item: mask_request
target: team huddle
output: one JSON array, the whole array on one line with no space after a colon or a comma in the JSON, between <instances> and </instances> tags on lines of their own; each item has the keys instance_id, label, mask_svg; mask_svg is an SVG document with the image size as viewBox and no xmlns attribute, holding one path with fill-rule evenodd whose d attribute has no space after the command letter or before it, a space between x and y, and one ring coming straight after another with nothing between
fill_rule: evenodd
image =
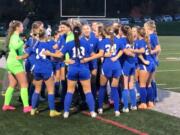
<instances>
[{"instance_id":1,"label":"team huddle","mask_svg":"<svg viewBox=\"0 0 180 135\"><path fill-rule=\"evenodd\" d=\"M32 115L38 114L39 99L44 94L47 98L50 112L50 117L55 117L61 115L60 108L64 111L63 117L68 119L71 108L77 104L74 100L78 95L81 99L81 102L86 103L89 109L91 117L93 118L97 116L97 111L100 116L103 112L104 104L109 104L114 106L114 112L115 116L119 116L122 107L122 112L127 113L131 110L134 111L138 109L152 109L157 98L157 91L155 79L155 75L156 69L159 64L158 57L161 51L161 48L158 39L155 22L151 21L146 22L143 27L137 26L131 27L126 25L122 25L118 23L114 23L108 26L100 22L92 22L92 24L83 24L76 20L70 19L69 20L60 22L58 29L52 36L45 31L44 24L40 21L35 21L32 25L29 38L24 43L20 36L23 31L23 24L18 21L12 21L9 25L7 40L7 46L9 51L7 59L7 66L9 82L9 86L5 94L4 106L2 107L3 111L12 111L16 108L10 104L11 102L12 96L18 82L20 89L20 95L23 105L23 112ZM59 99L60 106L55 107L55 99ZM140 93L140 101L137 103L137 93ZM47 90L47 96L42 91L44 91Z\"/></svg>"}]
</instances>

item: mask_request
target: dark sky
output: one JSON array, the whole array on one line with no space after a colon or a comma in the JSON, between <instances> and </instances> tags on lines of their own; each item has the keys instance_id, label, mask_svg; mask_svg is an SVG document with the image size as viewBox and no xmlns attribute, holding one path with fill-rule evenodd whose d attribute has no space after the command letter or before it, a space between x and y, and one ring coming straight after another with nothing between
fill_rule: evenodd
<instances>
[{"instance_id":1,"label":"dark sky","mask_svg":"<svg viewBox=\"0 0 180 135\"><path fill-rule=\"evenodd\" d=\"M111 17L132 16L152 15L167 14L174 14L178 12L180 5L180 0L106 0L107 2L107 17ZM35 16L40 19L44 19L51 20L59 19L60 15L60 5L59 0L24 0L24 3L20 3L19 0L0 0L0 20L22 19L31 11L35 12ZM72 14L77 15L100 15L104 14L104 0L62 0L65 1L63 5L63 14L68 15Z\"/></svg>"}]
</instances>

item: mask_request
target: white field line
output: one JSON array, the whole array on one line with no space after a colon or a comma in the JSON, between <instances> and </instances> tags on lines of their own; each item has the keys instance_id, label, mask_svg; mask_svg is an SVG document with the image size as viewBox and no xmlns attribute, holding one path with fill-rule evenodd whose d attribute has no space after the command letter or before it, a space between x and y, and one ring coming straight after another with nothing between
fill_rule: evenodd
<instances>
[{"instance_id":1,"label":"white field line","mask_svg":"<svg viewBox=\"0 0 180 135\"><path fill-rule=\"evenodd\" d=\"M164 53L160 54L160 56L173 55L180 54L180 53Z\"/></svg>"},{"instance_id":2,"label":"white field line","mask_svg":"<svg viewBox=\"0 0 180 135\"><path fill-rule=\"evenodd\" d=\"M172 87L168 88L162 88L168 90L180 89L180 87Z\"/></svg>"},{"instance_id":3,"label":"white field line","mask_svg":"<svg viewBox=\"0 0 180 135\"><path fill-rule=\"evenodd\" d=\"M173 72L180 71L180 69L176 69L178 70L159 70L156 72Z\"/></svg>"},{"instance_id":4,"label":"white field line","mask_svg":"<svg viewBox=\"0 0 180 135\"><path fill-rule=\"evenodd\" d=\"M159 86L164 86L168 84L166 84L156 84Z\"/></svg>"}]
</instances>

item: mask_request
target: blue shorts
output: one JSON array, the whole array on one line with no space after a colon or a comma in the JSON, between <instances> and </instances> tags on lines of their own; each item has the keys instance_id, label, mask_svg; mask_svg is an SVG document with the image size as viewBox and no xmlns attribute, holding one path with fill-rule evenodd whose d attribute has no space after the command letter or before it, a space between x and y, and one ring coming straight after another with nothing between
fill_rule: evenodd
<instances>
[{"instance_id":1,"label":"blue shorts","mask_svg":"<svg viewBox=\"0 0 180 135\"><path fill-rule=\"evenodd\" d=\"M147 65L140 64L139 66L140 70L144 70L150 73L151 73L155 72L156 68L156 66L153 62L149 62L151 63L147 66Z\"/></svg>"},{"instance_id":2,"label":"blue shorts","mask_svg":"<svg viewBox=\"0 0 180 135\"><path fill-rule=\"evenodd\" d=\"M51 77L53 76L53 72L47 72L45 73L34 73L34 79L37 81L43 80L46 81Z\"/></svg>"},{"instance_id":3,"label":"blue shorts","mask_svg":"<svg viewBox=\"0 0 180 135\"><path fill-rule=\"evenodd\" d=\"M92 60L94 61L90 61L89 64L89 68L91 71L95 69L97 69L98 65L97 67L97 60Z\"/></svg>"},{"instance_id":4,"label":"blue shorts","mask_svg":"<svg viewBox=\"0 0 180 135\"><path fill-rule=\"evenodd\" d=\"M76 81L81 80L86 80L90 79L90 71L88 67L73 66L69 66L68 69L68 71L67 76L68 80Z\"/></svg>"},{"instance_id":5,"label":"blue shorts","mask_svg":"<svg viewBox=\"0 0 180 135\"><path fill-rule=\"evenodd\" d=\"M33 72L34 66L33 62L28 59L25 61L25 71L28 72Z\"/></svg>"},{"instance_id":6,"label":"blue shorts","mask_svg":"<svg viewBox=\"0 0 180 135\"><path fill-rule=\"evenodd\" d=\"M56 72L56 71L62 69L60 68L65 67L65 63L63 62L52 62L53 67L53 71Z\"/></svg>"},{"instance_id":7,"label":"blue shorts","mask_svg":"<svg viewBox=\"0 0 180 135\"><path fill-rule=\"evenodd\" d=\"M135 64L131 64L126 61L125 61L123 65L123 75L128 76L136 75L135 74L136 67Z\"/></svg>"},{"instance_id":8,"label":"blue shorts","mask_svg":"<svg viewBox=\"0 0 180 135\"><path fill-rule=\"evenodd\" d=\"M121 76L122 72L121 66L119 65L120 66L116 68L112 68L108 66L105 64L103 64L102 69L102 73L101 71L102 75L103 75L107 78L119 78Z\"/></svg>"}]
</instances>

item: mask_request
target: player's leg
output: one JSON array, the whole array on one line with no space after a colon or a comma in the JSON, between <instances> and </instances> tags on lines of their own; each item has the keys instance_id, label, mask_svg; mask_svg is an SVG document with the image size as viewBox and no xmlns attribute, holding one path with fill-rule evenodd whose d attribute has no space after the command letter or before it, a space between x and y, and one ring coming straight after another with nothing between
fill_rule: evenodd
<instances>
[{"instance_id":1,"label":"player's leg","mask_svg":"<svg viewBox=\"0 0 180 135\"><path fill-rule=\"evenodd\" d=\"M129 81L129 89L131 104L131 110L137 110L137 105L136 96L136 92L134 86L134 80L135 76L133 75L131 75Z\"/></svg>"},{"instance_id":2,"label":"player's leg","mask_svg":"<svg viewBox=\"0 0 180 135\"><path fill-rule=\"evenodd\" d=\"M39 99L41 90L42 84L43 81L41 79L37 79L36 76L34 81L33 81L35 88L34 92L32 96L31 103L32 108L31 113L31 115L36 115L34 114L38 113L37 108L39 103Z\"/></svg>"},{"instance_id":3,"label":"player's leg","mask_svg":"<svg viewBox=\"0 0 180 135\"><path fill-rule=\"evenodd\" d=\"M86 100L86 104L87 102L91 115L91 117L96 117L95 108L95 104L93 96L91 90L91 84L90 79L86 80L82 80L80 81L83 88L83 90L85 94Z\"/></svg>"},{"instance_id":4,"label":"player's leg","mask_svg":"<svg viewBox=\"0 0 180 135\"><path fill-rule=\"evenodd\" d=\"M115 116L119 116L120 114L119 108L119 104L120 100L119 99L118 86L119 82L119 78L118 77L116 78L112 78L111 87L111 95L112 99L114 102L114 108Z\"/></svg>"},{"instance_id":5,"label":"player's leg","mask_svg":"<svg viewBox=\"0 0 180 135\"><path fill-rule=\"evenodd\" d=\"M67 91L64 102L64 118L68 118L69 116L69 109L71 105L72 100L74 91L75 91L75 87L77 82L78 81L68 80L67 84L68 88L67 86Z\"/></svg>"},{"instance_id":6,"label":"player's leg","mask_svg":"<svg viewBox=\"0 0 180 135\"><path fill-rule=\"evenodd\" d=\"M15 77L10 73L8 73L9 86L8 87L6 91L5 96L4 104L2 108L3 111L11 110L15 110L15 107L11 106L10 105L11 100L13 95L14 89L16 87L17 83L17 81Z\"/></svg>"},{"instance_id":7,"label":"player's leg","mask_svg":"<svg viewBox=\"0 0 180 135\"><path fill-rule=\"evenodd\" d=\"M139 76L140 90L140 105L137 107L140 109L147 109L147 103L146 105L147 101L147 89L146 88L149 75L149 73L147 71L146 66L144 66L140 69Z\"/></svg>"},{"instance_id":8,"label":"player's leg","mask_svg":"<svg viewBox=\"0 0 180 135\"><path fill-rule=\"evenodd\" d=\"M54 91L54 87L53 83L54 85L54 81L53 77L49 77L51 76L47 77L45 77L49 79L45 79L44 78L47 89L48 93L48 101L50 112L49 116L51 117L55 117L60 115L62 113L57 112L55 109L55 98Z\"/></svg>"},{"instance_id":9,"label":"player's leg","mask_svg":"<svg viewBox=\"0 0 180 135\"><path fill-rule=\"evenodd\" d=\"M100 85L98 99L98 113L101 114L103 113L103 104L106 90L106 86L108 79L102 74L101 73L100 80Z\"/></svg>"},{"instance_id":10,"label":"player's leg","mask_svg":"<svg viewBox=\"0 0 180 135\"><path fill-rule=\"evenodd\" d=\"M28 85L27 81L26 74L25 72L21 72L19 73L18 73L15 75L21 88L20 93L21 93L21 97L23 104L24 107L23 112L26 113L31 111L31 107L29 106L28 93Z\"/></svg>"}]
</instances>

